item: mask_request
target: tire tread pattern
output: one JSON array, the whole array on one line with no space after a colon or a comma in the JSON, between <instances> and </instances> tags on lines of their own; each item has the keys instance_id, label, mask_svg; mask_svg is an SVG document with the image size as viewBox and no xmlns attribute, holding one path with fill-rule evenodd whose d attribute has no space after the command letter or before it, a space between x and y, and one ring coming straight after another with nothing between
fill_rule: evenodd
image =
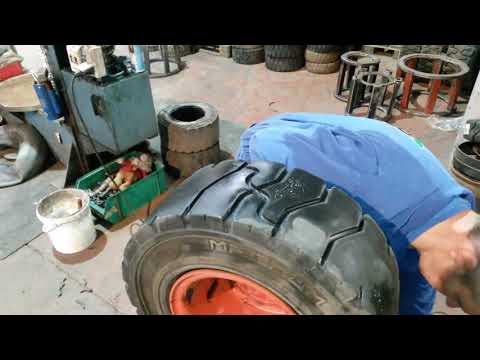
<instances>
[{"instance_id":1,"label":"tire tread pattern","mask_svg":"<svg viewBox=\"0 0 480 360\"><path fill-rule=\"evenodd\" d=\"M284 166L272 162L256 161L249 164L235 160L227 160L201 169L172 192L146 223L135 233L125 249L123 264L123 274L128 295L139 313L143 313L137 291L127 284L133 282L132 278L143 249L153 245L155 234L163 231L195 228L221 231L253 241L282 257L303 268L321 283L337 301L337 306L328 300L321 312L372 313L389 313L397 304L384 304L381 299L374 299L380 290L362 288L369 278L375 278L373 287L398 281L398 271L396 262L382 232L369 216L363 215L358 204L339 189L327 189L322 180L304 171L297 169L287 172ZM366 259L365 270L359 275L355 255L366 254L379 260ZM398 290L398 282L391 291ZM376 264L369 270L372 261ZM341 253L348 254L346 260Z\"/></svg>"},{"instance_id":2,"label":"tire tread pattern","mask_svg":"<svg viewBox=\"0 0 480 360\"><path fill-rule=\"evenodd\" d=\"M339 69L340 65L340 60L330 63L322 63L306 62L306 68L309 72L317 74L328 74L336 72Z\"/></svg>"},{"instance_id":3,"label":"tire tread pattern","mask_svg":"<svg viewBox=\"0 0 480 360\"><path fill-rule=\"evenodd\" d=\"M304 45L265 45L265 55L271 58L280 59L296 59L304 57L305 47Z\"/></svg>"},{"instance_id":4,"label":"tire tread pattern","mask_svg":"<svg viewBox=\"0 0 480 360\"><path fill-rule=\"evenodd\" d=\"M345 47L341 45L307 45L306 49L312 52L318 53L320 53L342 52L345 48Z\"/></svg>"},{"instance_id":5,"label":"tire tread pattern","mask_svg":"<svg viewBox=\"0 0 480 360\"><path fill-rule=\"evenodd\" d=\"M305 64L304 58L293 58L289 59L285 58L284 59L280 58L273 58L267 55L266 54L265 60L265 64L266 68L272 71L279 72L290 72L299 70L303 68Z\"/></svg>"},{"instance_id":6,"label":"tire tread pattern","mask_svg":"<svg viewBox=\"0 0 480 360\"><path fill-rule=\"evenodd\" d=\"M249 65L257 64L265 62L265 52L263 46L257 48L244 48L232 47L232 55L233 61L240 64Z\"/></svg>"},{"instance_id":7,"label":"tire tread pattern","mask_svg":"<svg viewBox=\"0 0 480 360\"><path fill-rule=\"evenodd\" d=\"M305 53L305 56L306 62L318 63L323 64L330 63L334 62L338 60L340 56L340 52L318 53L311 51L307 49Z\"/></svg>"}]
</instances>

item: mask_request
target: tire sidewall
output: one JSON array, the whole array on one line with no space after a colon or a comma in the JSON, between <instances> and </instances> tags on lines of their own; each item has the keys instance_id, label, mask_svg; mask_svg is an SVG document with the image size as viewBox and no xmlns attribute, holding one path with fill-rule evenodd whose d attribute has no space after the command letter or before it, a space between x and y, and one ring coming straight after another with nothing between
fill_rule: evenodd
<instances>
[{"instance_id":1,"label":"tire sidewall","mask_svg":"<svg viewBox=\"0 0 480 360\"><path fill-rule=\"evenodd\" d=\"M215 108L206 103L194 102L185 103L177 104L173 104L168 106L164 109L161 112L164 121L163 124L173 125L180 128L191 129L206 126L218 120L218 113ZM188 106L198 107L203 110L204 116L199 119L190 122L180 121L175 119L171 115L174 111L181 107L186 107Z\"/></svg>"},{"instance_id":2,"label":"tire sidewall","mask_svg":"<svg viewBox=\"0 0 480 360\"><path fill-rule=\"evenodd\" d=\"M331 297L320 285L318 281L306 275L303 269L286 262L271 252L251 241L240 239L230 235L204 230L185 230L181 232L176 231L163 233L154 237L154 242L144 253L143 259L138 259L138 266L132 267L138 269L135 275L136 291L140 303L147 314L171 314L169 303L170 290L176 279L186 272L195 269L218 269L244 276L258 283L274 293L299 314L322 314L320 307L327 301L326 297ZM147 269L157 269L151 272ZM331 298L327 302L335 301Z\"/></svg>"}]
</instances>

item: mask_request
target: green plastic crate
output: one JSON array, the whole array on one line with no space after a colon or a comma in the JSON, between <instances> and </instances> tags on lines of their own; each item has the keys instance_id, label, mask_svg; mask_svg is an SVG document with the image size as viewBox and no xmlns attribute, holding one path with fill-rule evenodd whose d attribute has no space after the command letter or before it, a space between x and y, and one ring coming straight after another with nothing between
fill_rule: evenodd
<instances>
[{"instance_id":1,"label":"green plastic crate","mask_svg":"<svg viewBox=\"0 0 480 360\"><path fill-rule=\"evenodd\" d=\"M104 207L99 206L93 202L90 202L90 206L94 215L114 224L118 222L136 210L144 206L167 188L166 177L163 164L158 161L154 161L155 166L155 170L144 178L132 184L125 190L117 193L109 197L105 202ZM105 169L108 173L113 173L119 169L121 165L114 161L105 165L105 168L101 167L81 177L76 183L76 188L84 190L91 189L106 179ZM123 158L128 159L140 155L140 152L130 152Z\"/></svg>"}]
</instances>

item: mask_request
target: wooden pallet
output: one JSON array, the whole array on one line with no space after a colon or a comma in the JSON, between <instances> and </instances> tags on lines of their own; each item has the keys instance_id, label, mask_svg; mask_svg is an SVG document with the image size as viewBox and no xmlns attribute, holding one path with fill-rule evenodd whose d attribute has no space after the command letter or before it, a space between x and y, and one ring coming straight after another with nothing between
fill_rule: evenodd
<instances>
[{"instance_id":1,"label":"wooden pallet","mask_svg":"<svg viewBox=\"0 0 480 360\"><path fill-rule=\"evenodd\" d=\"M400 56L400 46L402 45L363 45L362 47L362 51L374 55L381 55L393 57L393 58L398 59Z\"/></svg>"}]
</instances>

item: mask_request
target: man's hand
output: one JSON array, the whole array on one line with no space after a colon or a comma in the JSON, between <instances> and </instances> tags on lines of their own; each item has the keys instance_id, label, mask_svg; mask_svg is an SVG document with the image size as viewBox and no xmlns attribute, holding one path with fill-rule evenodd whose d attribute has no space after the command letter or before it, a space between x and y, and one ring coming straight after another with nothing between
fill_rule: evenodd
<instances>
[{"instance_id":1,"label":"man's hand","mask_svg":"<svg viewBox=\"0 0 480 360\"><path fill-rule=\"evenodd\" d=\"M472 212L464 212L433 227L417 238L412 244L420 253L420 270L422 274L432 286L447 297L447 305L451 307L461 307L467 314L480 314L480 299L475 299L469 275L480 265L480 236L471 231L479 217Z\"/></svg>"}]
</instances>

